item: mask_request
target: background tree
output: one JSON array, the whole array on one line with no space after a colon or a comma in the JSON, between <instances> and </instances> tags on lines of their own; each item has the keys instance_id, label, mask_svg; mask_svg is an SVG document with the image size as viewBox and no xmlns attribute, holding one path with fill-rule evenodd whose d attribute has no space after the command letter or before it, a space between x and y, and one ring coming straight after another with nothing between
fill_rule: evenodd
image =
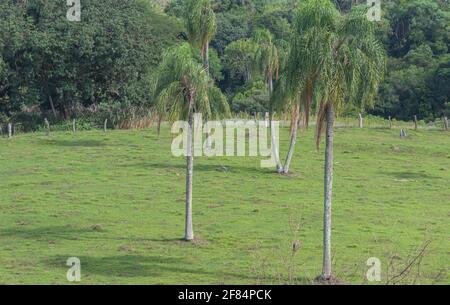
<instances>
[{"instance_id":1,"label":"background tree","mask_svg":"<svg viewBox=\"0 0 450 305\"><path fill-rule=\"evenodd\" d=\"M274 43L272 34L267 30L257 30L254 40L256 44L256 49L254 62L258 70L263 76L268 88L269 102L274 92L274 81L278 79L279 75L280 61L278 49ZM273 124L273 108L271 104L269 104L271 137L271 143L273 155L276 163L277 170L280 174L283 170L280 160L278 148L275 144L276 142L276 136Z\"/></svg>"}]
</instances>

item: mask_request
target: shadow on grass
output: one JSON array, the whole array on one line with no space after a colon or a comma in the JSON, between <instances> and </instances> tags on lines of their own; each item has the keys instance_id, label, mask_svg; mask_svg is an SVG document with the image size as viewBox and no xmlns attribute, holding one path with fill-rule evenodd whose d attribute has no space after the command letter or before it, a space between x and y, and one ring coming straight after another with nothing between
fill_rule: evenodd
<instances>
[{"instance_id":1,"label":"shadow on grass","mask_svg":"<svg viewBox=\"0 0 450 305\"><path fill-rule=\"evenodd\" d=\"M195 163L194 166L194 171L214 172L235 173L240 173L261 174L261 173L278 175L276 171L272 169L265 168L261 168L257 166L252 167L248 167L232 165L226 166L214 164L203 164ZM143 168L148 169L166 169L168 170L173 169L186 170L186 164L152 163L137 163L133 164L122 165L125 167L129 167L141 169Z\"/></svg>"},{"instance_id":2,"label":"shadow on grass","mask_svg":"<svg viewBox=\"0 0 450 305\"><path fill-rule=\"evenodd\" d=\"M276 283L281 279L277 276L273 276L267 275L263 278L250 274L250 270L242 270L238 273L220 270L211 270L211 266L205 267L199 267L201 263L194 263L183 258L178 257L158 256L125 255L123 256L111 256L103 257L79 256L81 266L82 274L90 277L97 275L114 278L115 277L129 278L140 277L158 277L166 279L175 278L181 279L184 276L188 276L196 275L200 278L207 276L212 277L214 282L220 282L224 280L230 281L238 279L241 280L247 280L251 283L264 282L271 282ZM71 255L53 257L43 262L53 268L57 267L66 268L66 261ZM310 283L312 279L304 278L297 278L298 283ZM172 284L181 284L175 282Z\"/></svg>"},{"instance_id":3,"label":"shadow on grass","mask_svg":"<svg viewBox=\"0 0 450 305\"><path fill-rule=\"evenodd\" d=\"M67 270L66 262L69 257L77 256L80 259L82 267L82 273L87 276L99 275L113 278L118 277L126 278L145 277L178 278L182 277L183 275L188 276L196 275L200 278L208 276L214 281L218 282L223 281L242 280L246 280L250 283L264 282L273 283L277 283L281 280L279 276L264 275L264 277L252 274L250 270L241 270L237 272L224 271L209 267L204 267L199 264L181 257L171 257L166 254L161 256L123 255L118 255L98 257L80 255L79 253L72 253L65 255L59 255L44 259L43 262L51 268L59 268ZM92 239L84 234L95 233L90 229L76 228L69 226L54 226L28 229L24 228L11 228L0 230L0 237L12 236L27 239L33 239L37 241L42 241L52 239L79 240L81 235L83 235L83 240ZM92 240L99 238L103 241L112 241L125 240L130 242L149 241L167 243L173 243L173 246L182 247L196 247L196 245L184 242L181 238L136 238L116 237L110 238L105 236L99 237L93 235ZM298 283L310 283L310 279L304 278L297 278Z\"/></svg>"},{"instance_id":4,"label":"shadow on grass","mask_svg":"<svg viewBox=\"0 0 450 305\"><path fill-rule=\"evenodd\" d=\"M384 174L392 176L397 179L440 179L439 177L430 175L426 173L418 172L412 172L400 171L398 172L383 172Z\"/></svg>"},{"instance_id":5,"label":"shadow on grass","mask_svg":"<svg viewBox=\"0 0 450 305\"><path fill-rule=\"evenodd\" d=\"M50 226L48 227L31 228L21 227L13 227L5 229L0 230L0 237L14 236L17 237L37 240L44 239L63 239L74 240L78 239L78 235L95 232L89 228L77 228L70 226Z\"/></svg>"},{"instance_id":6,"label":"shadow on grass","mask_svg":"<svg viewBox=\"0 0 450 305\"><path fill-rule=\"evenodd\" d=\"M103 142L105 141L97 140L68 140L48 139L40 139L39 141L41 145L59 146L62 147L102 147L107 145Z\"/></svg>"}]
</instances>

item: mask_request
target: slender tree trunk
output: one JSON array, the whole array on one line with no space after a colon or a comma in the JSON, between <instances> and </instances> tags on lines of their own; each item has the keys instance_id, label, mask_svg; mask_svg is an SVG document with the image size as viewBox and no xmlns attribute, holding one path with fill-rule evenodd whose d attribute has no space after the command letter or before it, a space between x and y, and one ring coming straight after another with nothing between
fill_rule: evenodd
<instances>
[{"instance_id":1,"label":"slender tree trunk","mask_svg":"<svg viewBox=\"0 0 450 305\"><path fill-rule=\"evenodd\" d=\"M289 173L290 165L294 152L297 139L298 129L298 123L296 123L294 127L293 132L291 136L290 146L289 149L285 163L284 167L283 168L283 172L284 174L288 174Z\"/></svg>"},{"instance_id":2,"label":"slender tree trunk","mask_svg":"<svg viewBox=\"0 0 450 305\"><path fill-rule=\"evenodd\" d=\"M362 114L359 114L359 128L363 128L363 119Z\"/></svg>"},{"instance_id":3,"label":"slender tree trunk","mask_svg":"<svg viewBox=\"0 0 450 305\"><path fill-rule=\"evenodd\" d=\"M323 260L323 265L322 278L328 281L331 277L331 241L332 209L332 196L333 174L333 152L334 130L334 124L335 116L333 107L330 103L327 107L326 121L327 119L326 136L325 168L324 171L324 217Z\"/></svg>"},{"instance_id":4,"label":"slender tree trunk","mask_svg":"<svg viewBox=\"0 0 450 305\"><path fill-rule=\"evenodd\" d=\"M57 113L54 105L52 97L50 92L49 91L49 96L48 94L50 104L53 114L55 118L57 117Z\"/></svg>"},{"instance_id":5,"label":"slender tree trunk","mask_svg":"<svg viewBox=\"0 0 450 305\"><path fill-rule=\"evenodd\" d=\"M203 55L203 59L204 69L205 69L207 74L209 75L210 70L209 61L209 42L208 42L205 47L204 53Z\"/></svg>"},{"instance_id":6,"label":"slender tree trunk","mask_svg":"<svg viewBox=\"0 0 450 305\"><path fill-rule=\"evenodd\" d=\"M158 120L157 129L157 133L159 137L161 130L162 119L162 115L159 115Z\"/></svg>"},{"instance_id":7,"label":"slender tree trunk","mask_svg":"<svg viewBox=\"0 0 450 305\"><path fill-rule=\"evenodd\" d=\"M209 59L209 42L207 42L207 43L204 50L203 59L203 65L205 70L208 76L210 74ZM206 148L207 150L211 150L212 149L212 145L209 133L206 133Z\"/></svg>"},{"instance_id":8,"label":"slender tree trunk","mask_svg":"<svg viewBox=\"0 0 450 305\"><path fill-rule=\"evenodd\" d=\"M193 226L192 211L192 203L193 181L193 151L192 134L194 126L193 125L193 114L191 110L189 112L189 126L187 144L187 153L186 160L187 164L186 173L186 210L185 233L185 241L192 241L194 238Z\"/></svg>"},{"instance_id":9,"label":"slender tree trunk","mask_svg":"<svg viewBox=\"0 0 450 305\"><path fill-rule=\"evenodd\" d=\"M8 132L8 138L12 138L12 124L10 123L9 122L7 126Z\"/></svg>"},{"instance_id":10,"label":"slender tree trunk","mask_svg":"<svg viewBox=\"0 0 450 305\"><path fill-rule=\"evenodd\" d=\"M72 125L73 129L73 133L76 133L76 119L73 119Z\"/></svg>"},{"instance_id":11,"label":"slender tree trunk","mask_svg":"<svg viewBox=\"0 0 450 305\"><path fill-rule=\"evenodd\" d=\"M104 122L104 127L103 130L105 134L107 131L107 129L108 119L106 118Z\"/></svg>"},{"instance_id":12,"label":"slender tree trunk","mask_svg":"<svg viewBox=\"0 0 450 305\"><path fill-rule=\"evenodd\" d=\"M417 130L418 130L418 122L417 115L415 115L414 118L414 122L415 126L414 129Z\"/></svg>"},{"instance_id":13,"label":"slender tree trunk","mask_svg":"<svg viewBox=\"0 0 450 305\"><path fill-rule=\"evenodd\" d=\"M278 147L275 145L276 141L276 137L275 130L273 122L273 114L274 116L273 110L271 105L269 111L269 122L271 134L271 144L273 156L274 156L278 173L282 173L283 171L279 155ZM269 97L270 99L273 93L273 79L271 75L269 78L268 84L269 90Z\"/></svg>"},{"instance_id":14,"label":"slender tree trunk","mask_svg":"<svg viewBox=\"0 0 450 305\"><path fill-rule=\"evenodd\" d=\"M444 124L444 128L447 132L449 129L449 125L447 116L446 118L445 116L443 120Z\"/></svg>"},{"instance_id":15,"label":"slender tree trunk","mask_svg":"<svg viewBox=\"0 0 450 305\"><path fill-rule=\"evenodd\" d=\"M50 129L49 120L48 122L47 118L45 118L44 121L46 132L47 137L50 133Z\"/></svg>"},{"instance_id":16,"label":"slender tree trunk","mask_svg":"<svg viewBox=\"0 0 450 305\"><path fill-rule=\"evenodd\" d=\"M389 118L389 129L392 129L392 119L390 115Z\"/></svg>"},{"instance_id":17,"label":"slender tree trunk","mask_svg":"<svg viewBox=\"0 0 450 305\"><path fill-rule=\"evenodd\" d=\"M293 122L291 122L291 134L290 145L286 160L283 168L283 172L284 174L288 174L289 173L290 165L294 152L297 139L298 130L299 126L298 121L299 123L299 110L297 106L296 106Z\"/></svg>"}]
</instances>

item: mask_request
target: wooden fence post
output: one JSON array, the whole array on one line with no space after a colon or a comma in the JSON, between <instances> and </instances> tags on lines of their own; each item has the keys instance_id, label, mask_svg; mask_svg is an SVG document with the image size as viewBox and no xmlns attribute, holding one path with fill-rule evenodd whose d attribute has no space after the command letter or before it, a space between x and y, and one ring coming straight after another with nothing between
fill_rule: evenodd
<instances>
[{"instance_id":1,"label":"wooden fence post","mask_svg":"<svg viewBox=\"0 0 450 305\"><path fill-rule=\"evenodd\" d=\"M47 118L45 118L44 121L44 123L46 131L46 135L49 136L50 132L50 127L49 122Z\"/></svg>"},{"instance_id":2,"label":"wooden fence post","mask_svg":"<svg viewBox=\"0 0 450 305\"><path fill-rule=\"evenodd\" d=\"M265 115L265 124L266 128L269 128L270 115L269 112L266 112Z\"/></svg>"},{"instance_id":3,"label":"wooden fence post","mask_svg":"<svg viewBox=\"0 0 450 305\"><path fill-rule=\"evenodd\" d=\"M359 128L363 128L363 118L361 112L359 115Z\"/></svg>"},{"instance_id":4,"label":"wooden fence post","mask_svg":"<svg viewBox=\"0 0 450 305\"><path fill-rule=\"evenodd\" d=\"M418 122L417 115L415 115L414 118L415 130L418 130Z\"/></svg>"},{"instance_id":5,"label":"wooden fence post","mask_svg":"<svg viewBox=\"0 0 450 305\"><path fill-rule=\"evenodd\" d=\"M9 122L7 127L8 131L8 138L12 138L12 124L10 123Z\"/></svg>"}]
</instances>

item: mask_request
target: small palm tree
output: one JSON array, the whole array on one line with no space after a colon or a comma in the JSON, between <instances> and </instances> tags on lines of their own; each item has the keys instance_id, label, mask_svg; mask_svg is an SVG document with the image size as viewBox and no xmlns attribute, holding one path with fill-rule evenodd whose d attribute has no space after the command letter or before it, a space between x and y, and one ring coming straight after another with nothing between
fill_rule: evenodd
<instances>
[{"instance_id":1,"label":"small palm tree","mask_svg":"<svg viewBox=\"0 0 450 305\"><path fill-rule=\"evenodd\" d=\"M194 164L192 139L193 121L194 113L202 113L210 117L211 115L229 111L227 107L228 104L219 89L211 86L211 80L200 63L196 61L190 44L183 44L166 53L154 79L154 93L156 97L157 104L156 108L160 117L164 116L173 121L178 120L183 120L187 121L189 126L188 135L188 142L186 156L186 215L185 238L188 241L192 241L194 237L192 214L192 194L193 174Z\"/></svg>"},{"instance_id":2,"label":"small palm tree","mask_svg":"<svg viewBox=\"0 0 450 305\"><path fill-rule=\"evenodd\" d=\"M323 130L326 134L325 168L324 177L324 249L322 279L330 280L332 276L331 263L331 224L332 202L334 126L335 117L344 104L349 103L357 105L361 108L372 105L379 85L382 79L385 69L385 52L375 37L374 25L366 17L366 8L356 7L346 16L340 15L334 5L328 0L305 0L300 4L296 23L296 38L293 43L290 78L290 84L294 90L306 92L305 96L315 102L317 113L316 141L318 148ZM305 108L307 114L311 109Z\"/></svg>"}]
</instances>

